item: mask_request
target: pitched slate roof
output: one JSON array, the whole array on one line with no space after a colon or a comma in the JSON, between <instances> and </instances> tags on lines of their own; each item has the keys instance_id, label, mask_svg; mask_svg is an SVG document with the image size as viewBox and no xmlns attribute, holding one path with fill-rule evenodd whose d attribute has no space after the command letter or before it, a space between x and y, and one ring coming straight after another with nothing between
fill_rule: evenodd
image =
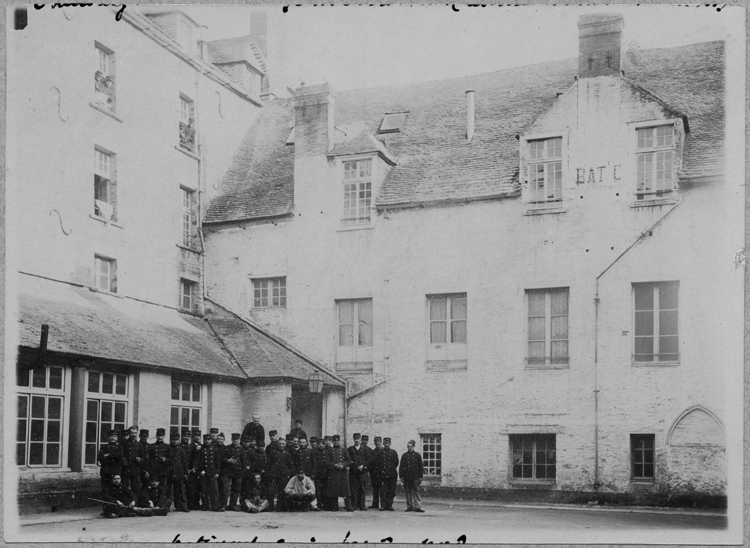
<instances>
[{"instance_id":1,"label":"pitched slate roof","mask_svg":"<svg viewBox=\"0 0 750 548\"><path fill-rule=\"evenodd\" d=\"M49 324L48 350L58 352L128 362L136 366L146 366L240 379L246 379L245 373L236 366L203 319L162 306L93 291L87 288L22 274L19 278L19 346L39 348L41 324Z\"/></svg>"},{"instance_id":2,"label":"pitched slate roof","mask_svg":"<svg viewBox=\"0 0 750 548\"><path fill-rule=\"evenodd\" d=\"M510 197L519 196L517 135L553 106L557 92L563 92L573 84L577 69L577 58L503 70L479 75L397 87L387 87L337 92L335 126L362 122L370 134L376 134L383 115L389 112L409 111L402 132L377 136L397 162L383 182L375 202L379 207L435 201ZM628 78L689 118L690 132L686 138L682 177L699 177L723 172L724 114L724 42L708 42L688 46L632 52L625 55L624 70ZM271 102L248 132L222 184L219 195L207 211L205 223L235 221L291 213L293 204L293 147L284 145L294 123L292 101ZM465 89L475 89L475 135L470 143L466 141Z\"/></svg>"},{"instance_id":3,"label":"pitched slate roof","mask_svg":"<svg viewBox=\"0 0 750 548\"><path fill-rule=\"evenodd\" d=\"M324 384L341 387L343 383L326 372L324 368L312 365L311 360L303 357L300 353L291 351L257 326L248 318L243 319L215 302L214 307L205 317L222 342L250 378L272 378L301 380L307 382L311 373L318 371L322 372Z\"/></svg>"},{"instance_id":4,"label":"pitched slate roof","mask_svg":"<svg viewBox=\"0 0 750 548\"><path fill-rule=\"evenodd\" d=\"M219 64L246 61L264 73L267 72L266 61L260 49L253 39L249 35L240 37L218 40L207 42L209 57L212 63ZM253 57L248 58L248 47Z\"/></svg>"}]
</instances>

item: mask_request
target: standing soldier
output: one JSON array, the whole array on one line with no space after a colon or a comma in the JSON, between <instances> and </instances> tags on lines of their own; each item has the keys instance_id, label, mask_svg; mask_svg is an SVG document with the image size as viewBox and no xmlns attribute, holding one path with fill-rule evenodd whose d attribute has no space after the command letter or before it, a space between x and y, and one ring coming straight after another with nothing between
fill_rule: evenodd
<instances>
[{"instance_id":1,"label":"standing soldier","mask_svg":"<svg viewBox=\"0 0 750 548\"><path fill-rule=\"evenodd\" d=\"M300 445L299 438L295 438L292 434L286 435L286 449L292 457L293 465L294 470L298 470L300 466Z\"/></svg>"},{"instance_id":2,"label":"standing soldier","mask_svg":"<svg viewBox=\"0 0 750 548\"><path fill-rule=\"evenodd\" d=\"M354 444L347 449L351 461L349 479L351 493L352 504L357 510L366 511L364 477L366 470L366 455L364 450L361 446L361 435L358 433L353 434Z\"/></svg>"},{"instance_id":3,"label":"standing soldier","mask_svg":"<svg viewBox=\"0 0 750 548\"><path fill-rule=\"evenodd\" d=\"M252 485L258 464L258 455L255 449L255 440L247 435L241 438L241 444L243 448L243 452L241 461L242 471L242 475L240 489L240 506L243 507L245 499L248 498L248 492Z\"/></svg>"},{"instance_id":4,"label":"standing soldier","mask_svg":"<svg viewBox=\"0 0 750 548\"><path fill-rule=\"evenodd\" d=\"M149 447L149 466L150 464L149 474L150 478L158 477L159 483L162 487L166 486L169 474L170 462L169 463L170 456L169 445L164 443L165 433L165 428L158 428L156 432L156 442Z\"/></svg>"},{"instance_id":5,"label":"standing soldier","mask_svg":"<svg viewBox=\"0 0 750 548\"><path fill-rule=\"evenodd\" d=\"M221 501L221 506L231 511L239 511L239 500L240 490L243 474L244 449L240 444L240 433L232 433L231 438L231 445L224 448L222 458L222 467L223 497Z\"/></svg>"},{"instance_id":6,"label":"standing soldier","mask_svg":"<svg viewBox=\"0 0 750 548\"><path fill-rule=\"evenodd\" d=\"M368 486L371 486L370 471L372 460L372 448L368 446L369 436L364 433L361 437L361 447L364 452L365 466L363 473L363 483L364 489L363 494L363 498L366 502L366 491ZM373 503L375 503L375 499L373 495Z\"/></svg>"},{"instance_id":7,"label":"standing soldier","mask_svg":"<svg viewBox=\"0 0 750 548\"><path fill-rule=\"evenodd\" d=\"M108 444L100 447L97 458L97 462L101 467L100 473L101 479L102 491L105 491L112 483L111 479L114 475L121 476L122 461L124 454L124 450L122 446L118 441L118 432L111 428L108 433Z\"/></svg>"},{"instance_id":8,"label":"standing soldier","mask_svg":"<svg viewBox=\"0 0 750 548\"><path fill-rule=\"evenodd\" d=\"M278 434L276 430L270 430L269 435L270 441L266 447L266 454L270 457L270 453L278 450L278 445L279 439Z\"/></svg>"},{"instance_id":9,"label":"standing soldier","mask_svg":"<svg viewBox=\"0 0 750 548\"><path fill-rule=\"evenodd\" d=\"M150 449L150 445L148 441L149 435L149 429L141 429L139 432L139 442L143 448L145 459L141 464L141 483L142 487L146 485L149 478L149 474L150 464L149 459Z\"/></svg>"},{"instance_id":10,"label":"standing soldier","mask_svg":"<svg viewBox=\"0 0 750 548\"><path fill-rule=\"evenodd\" d=\"M169 449L170 465L168 482L165 488L165 496L174 501L175 511L189 512L186 494L185 480L188 472L188 463L187 456L183 447L180 442L180 435L175 431L171 436L171 443Z\"/></svg>"},{"instance_id":11,"label":"standing soldier","mask_svg":"<svg viewBox=\"0 0 750 548\"><path fill-rule=\"evenodd\" d=\"M298 469L301 468L304 470L306 476L312 479L314 478L313 455L312 449L308 446L306 438L300 438L299 458Z\"/></svg>"},{"instance_id":12,"label":"standing soldier","mask_svg":"<svg viewBox=\"0 0 750 548\"><path fill-rule=\"evenodd\" d=\"M398 473L399 458L397 452L391 448L391 438L385 437L383 440L384 447L380 452L375 455L375 461L374 468L379 471L380 485L380 511L394 511L393 507L393 503L395 496Z\"/></svg>"},{"instance_id":13,"label":"standing soldier","mask_svg":"<svg viewBox=\"0 0 750 548\"><path fill-rule=\"evenodd\" d=\"M425 511L421 507L420 487L423 475L423 464L421 455L414 450L416 443L414 440L410 440L407 445L407 452L402 455L399 467L399 476L404 485L407 507L406 512L417 512L422 513Z\"/></svg>"},{"instance_id":14,"label":"standing soldier","mask_svg":"<svg viewBox=\"0 0 750 548\"><path fill-rule=\"evenodd\" d=\"M294 438L298 438L299 439L303 438L307 438L307 434L302 428L303 423L301 419L295 419L295 427L290 431L290 435Z\"/></svg>"},{"instance_id":15,"label":"standing soldier","mask_svg":"<svg viewBox=\"0 0 750 548\"><path fill-rule=\"evenodd\" d=\"M202 449L201 438L202 440L202 433L198 428L192 430L192 439L189 450L187 451L188 467L187 490L188 510L201 510L200 504L201 500L201 481L200 477L195 469L196 458Z\"/></svg>"},{"instance_id":16,"label":"standing soldier","mask_svg":"<svg viewBox=\"0 0 750 548\"><path fill-rule=\"evenodd\" d=\"M138 426L131 426L128 430L128 436L124 441L123 445L125 458L128 464L123 467L122 476L122 482L123 488L132 490L137 497L140 493L141 489L141 482L142 466L146 459L147 454L138 439Z\"/></svg>"},{"instance_id":17,"label":"standing soldier","mask_svg":"<svg viewBox=\"0 0 750 548\"><path fill-rule=\"evenodd\" d=\"M378 460L378 456L383 449L382 444L382 438L379 436L375 436L374 440L375 448L371 450L368 467L369 469L369 474L372 487L372 503L370 508L376 509L379 508L380 498L380 487L382 482L381 478L382 470L382 463ZM381 467L376 468L376 463ZM370 448L366 445L364 446L368 448Z\"/></svg>"},{"instance_id":18,"label":"standing soldier","mask_svg":"<svg viewBox=\"0 0 750 548\"><path fill-rule=\"evenodd\" d=\"M340 435L332 435L333 447L327 449L326 454L326 464L328 471L328 480L326 490L327 495L330 499L329 502L331 511L339 511L338 498L344 497L345 505L345 509L350 512L354 510L351 503L351 495L349 485L349 471L351 460L346 449L342 448L340 444Z\"/></svg>"},{"instance_id":19,"label":"standing soldier","mask_svg":"<svg viewBox=\"0 0 750 548\"><path fill-rule=\"evenodd\" d=\"M212 438L210 433L204 436L204 443L202 449L196 452L193 467L201 480L201 487L202 509L208 511L224 512L224 508L219 505L218 479L221 471L221 461L216 449L212 444Z\"/></svg>"},{"instance_id":20,"label":"standing soldier","mask_svg":"<svg viewBox=\"0 0 750 548\"><path fill-rule=\"evenodd\" d=\"M273 453L273 467L276 480L276 488L277 498L276 503L277 511L287 511L286 500L284 490L288 482L294 474L294 464L292 456L286 449L286 444L285 440L278 440L279 447L277 451Z\"/></svg>"},{"instance_id":21,"label":"standing soldier","mask_svg":"<svg viewBox=\"0 0 750 548\"><path fill-rule=\"evenodd\" d=\"M317 505L320 510L328 510L326 490L326 483L328 472L326 465L326 448L324 438L317 439L317 445L314 449L313 456L313 475L316 491ZM325 438L330 440L330 436L326 436Z\"/></svg>"}]
</instances>

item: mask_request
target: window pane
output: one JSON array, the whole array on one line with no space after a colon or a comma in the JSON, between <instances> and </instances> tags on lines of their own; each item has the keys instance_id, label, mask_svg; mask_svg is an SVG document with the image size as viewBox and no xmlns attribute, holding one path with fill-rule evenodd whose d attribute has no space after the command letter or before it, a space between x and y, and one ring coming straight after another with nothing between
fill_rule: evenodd
<instances>
[{"instance_id":1,"label":"window pane","mask_svg":"<svg viewBox=\"0 0 750 548\"><path fill-rule=\"evenodd\" d=\"M43 443L31 443L29 447L29 465L43 465Z\"/></svg>"},{"instance_id":2,"label":"window pane","mask_svg":"<svg viewBox=\"0 0 750 548\"><path fill-rule=\"evenodd\" d=\"M430 320L445 320L447 316L447 301L445 297L430 297Z\"/></svg>"},{"instance_id":3,"label":"window pane","mask_svg":"<svg viewBox=\"0 0 750 548\"><path fill-rule=\"evenodd\" d=\"M662 357L661 359L667 360L663 355L678 355L678 336L659 336L659 353ZM669 358L671 359L677 359L676 358Z\"/></svg>"},{"instance_id":4,"label":"window pane","mask_svg":"<svg viewBox=\"0 0 750 548\"><path fill-rule=\"evenodd\" d=\"M31 421L30 440L33 441L37 441L41 442L44 441L44 431L45 421L40 419Z\"/></svg>"},{"instance_id":5,"label":"window pane","mask_svg":"<svg viewBox=\"0 0 750 548\"><path fill-rule=\"evenodd\" d=\"M126 402L115 402L115 414L114 421L117 423L124 423L126 415Z\"/></svg>"},{"instance_id":6,"label":"window pane","mask_svg":"<svg viewBox=\"0 0 750 548\"><path fill-rule=\"evenodd\" d=\"M30 380L30 370L22 371L17 371L17 386L28 387Z\"/></svg>"},{"instance_id":7,"label":"window pane","mask_svg":"<svg viewBox=\"0 0 750 548\"><path fill-rule=\"evenodd\" d=\"M185 401L190 401L191 393L191 384L189 383L182 383L182 400Z\"/></svg>"},{"instance_id":8,"label":"window pane","mask_svg":"<svg viewBox=\"0 0 750 548\"><path fill-rule=\"evenodd\" d=\"M339 324L352 324L354 319L354 301L348 300L346 301L339 301Z\"/></svg>"},{"instance_id":9,"label":"window pane","mask_svg":"<svg viewBox=\"0 0 750 548\"><path fill-rule=\"evenodd\" d=\"M87 400L87 407L86 420L91 421L96 421L98 416L98 402L94 400Z\"/></svg>"},{"instance_id":10,"label":"window pane","mask_svg":"<svg viewBox=\"0 0 750 548\"><path fill-rule=\"evenodd\" d=\"M666 283L659 285L659 301L661 310L670 309L678 309L678 283Z\"/></svg>"},{"instance_id":11,"label":"window pane","mask_svg":"<svg viewBox=\"0 0 750 548\"><path fill-rule=\"evenodd\" d=\"M641 359L635 358L639 361L650 361L654 358L652 357L653 351L653 344L654 340L653 337L636 337L635 342L635 351L636 355L641 355Z\"/></svg>"},{"instance_id":12,"label":"window pane","mask_svg":"<svg viewBox=\"0 0 750 548\"><path fill-rule=\"evenodd\" d=\"M551 339L555 340L566 339L568 338L568 316L555 316L551 318Z\"/></svg>"},{"instance_id":13,"label":"window pane","mask_svg":"<svg viewBox=\"0 0 750 548\"><path fill-rule=\"evenodd\" d=\"M179 400L179 395L180 383L173 381L172 380L171 387L171 399L174 400Z\"/></svg>"},{"instance_id":14,"label":"window pane","mask_svg":"<svg viewBox=\"0 0 750 548\"><path fill-rule=\"evenodd\" d=\"M674 311L660 312L659 317L659 331L660 335L676 335L678 331L678 325L677 310Z\"/></svg>"},{"instance_id":15,"label":"window pane","mask_svg":"<svg viewBox=\"0 0 750 548\"><path fill-rule=\"evenodd\" d=\"M561 363L560 358L568 358L568 341L552 341L551 344L551 355L553 363Z\"/></svg>"},{"instance_id":16,"label":"window pane","mask_svg":"<svg viewBox=\"0 0 750 548\"><path fill-rule=\"evenodd\" d=\"M639 311L646 310L653 310L654 304L653 286L649 285L634 285L635 299L635 309Z\"/></svg>"},{"instance_id":17,"label":"window pane","mask_svg":"<svg viewBox=\"0 0 750 548\"><path fill-rule=\"evenodd\" d=\"M25 419L28 415L28 395L19 395L17 401L18 405L17 410L17 417Z\"/></svg>"},{"instance_id":18,"label":"window pane","mask_svg":"<svg viewBox=\"0 0 750 548\"><path fill-rule=\"evenodd\" d=\"M17 444L16 455L16 464L21 466L26 464L25 457L26 459L26 447L25 443L20 443L22 444Z\"/></svg>"},{"instance_id":19,"label":"window pane","mask_svg":"<svg viewBox=\"0 0 750 548\"><path fill-rule=\"evenodd\" d=\"M104 373L102 377L102 393L111 394L113 393L114 376L110 373Z\"/></svg>"},{"instance_id":20,"label":"window pane","mask_svg":"<svg viewBox=\"0 0 750 548\"><path fill-rule=\"evenodd\" d=\"M339 346L353 346L353 325L341 324L339 327Z\"/></svg>"},{"instance_id":21,"label":"window pane","mask_svg":"<svg viewBox=\"0 0 750 548\"><path fill-rule=\"evenodd\" d=\"M116 394L121 395L127 395L127 375L116 375L116 386L115 390Z\"/></svg>"},{"instance_id":22,"label":"window pane","mask_svg":"<svg viewBox=\"0 0 750 548\"><path fill-rule=\"evenodd\" d=\"M60 449L60 443L51 443L47 445L47 452L46 465L59 465Z\"/></svg>"},{"instance_id":23,"label":"window pane","mask_svg":"<svg viewBox=\"0 0 750 548\"><path fill-rule=\"evenodd\" d=\"M49 421L47 425L47 434L46 438L48 442L55 442L60 441L61 422L56 420L54 421Z\"/></svg>"},{"instance_id":24,"label":"window pane","mask_svg":"<svg viewBox=\"0 0 750 548\"><path fill-rule=\"evenodd\" d=\"M178 425L180 424L179 419L180 408L178 407L171 407L170 414L170 424L173 425Z\"/></svg>"},{"instance_id":25,"label":"window pane","mask_svg":"<svg viewBox=\"0 0 750 548\"><path fill-rule=\"evenodd\" d=\"M456 343L466 343L466 320L461 320L459 321L451 321L451 342Z\"/></svg>"},{"instance_id":26,"label":"window pane","mask_svg":"<svg viewBox=\"0 0 750 548\"><path fill-rule=\"evenodd\" d=\"M649 336L654 334L654 316L652 311L646 311L644 312L636 312L635 317L635 336Z\"/></svg>"},{"instance_id":27,"label":"window pane","mask_svg":"<svg viewBox=\"0 0 750 548\"><path fill-rule=\"evenodd\" d=\"M545 293L540 291L528 292L529 316L545 316Z\"/></svg>"},{"instance_id":28,"label":"window pane","mask_svg":"<svg viewBox=\"0 0 750 548\"><path fill-rule=\"evenodd\" d=\"M445 343L446 341L446 321L435 321L430 323L430 342L434 344Z\"/></svg>"},{"instance_id":29,"label":"window pane","mask_svg":"<svg viewBox=\"0 0 750 548\"><path fill-rule=\"evenodd\" d=\"M200 425L200 409L193 409L192 412L192 417L191 426L194 427L199 427Z\"/></svg>"},{"instance_id":30,"label":"window pane","mask_svg":"<svg viewBox=\"0 0 750 548\"><path fill-rule=\"evenodd\" d=\"M528 339L531 341L541 341L545 340L546 332L546 323L544 317L534 317L528 319Z\"/></svg>"},{"instance_id":31,"label":"window pane","mask_svg":"<svg viewBox=\"0 0 750 548\"><path fill-rule=\"evenodd\" d=\"M555 290L550 292L551 302L551 315L568 315L568 291L564 290Z\"/></svg>"},{"instance_id":32,"label":"window pane","mask_svg":"<svg viewBox=\"0 0 750 548\"><path fill-rule=\"evenodd\" d=\"M61 419L62 398L58 398L50 397L48 400L48 408L47 417L50 419Z\"/></svg>"},{"instance_id":33,"label":"window pane","mask_svg":"<svg viewBox=\"0 0 750 548\"><path fill-rule=\"evenodd\" d=\"M193 385L192 383L192 401L195 402L200 402L201 400L201 395L200 397L201 389L201 385L199 384L194 383Z\"/></svg>"},{"instance_id":34,"label":"window pane","mask_svg":"<svg viewBox=\"0 0 750 548\"><path fill-rule=\"evenodd\" d=\"M49 367L49 388L54 389L62 389L62 374L63 370L59 367Z\"/></svg>"},{"instance_id":35,"label":"window pane","mask_svg":"<svg viewBox=\"0 0 750 548\"><path fill-rule=\"evenodd\" d=\"M46 387L46 367L38 367L32 371L32 387L42 388Z\"/></svg>"},{"instance_id":36,"label":"window pane","mask_svg":"<svg viewBox=\"0 0 750 548\"><path fill-rule=\"evenodd\" d=\"M541 363L544 364L545 350L545 342L530 342L529 345L529 358L540 358L542 359Z\"/></svg>"},{"instance_id":37,"label":"window pane","mask_svg":"<svg viewBox=\"0 0 750 548\"><path fill-rule=\"evenodd\" d=\"M101 422L103 423L112 424L112 402L102 401L101 404Z\"/></svg>"},{"instance_id":38,"label":"window pane","mask_svg":"<svg viewBox=\"0 0 750 548\"><path fill-rule=\"evenodd\" d=\"M95 464L96 460L96 451L97 449L95 444L86 444L85 449L85 464Z\"/></svg>"},{"instance_id":39,"label":"window pane","mask_svg":"<svg viewBox=\"0 0 750 548\"><path fill-rule=\"evenodd\" d=\"M90 392L99 393L99 372L89 372L88 391Z\"/></svg>"},{"instance_id":40,"label":"window pane","mask_svg":"<svg viewBox=\"0 0 750 548\"><path fill-rule=\"evenodd\" d=\"M28 422L24 419L17 421L17 435L16 440L19 442L25 442L27 438L26 439L27 433L27 428Z\"/></svg>"},{"instance_id":41,"label":"window pane","mask_svg":"<svg viewBox=\"0 0 750 548\"><path fill-rule=\"evenodd\" d=\"M451 319L460 319L465 320L467 317L467 297L451 297Z\"/></svg>"},{"instance_id":42,"label":"window pane","mask_svg":"<svg viewBox=\"0 0 750 548\"><path fill-rule=\"evenodd\" d=\"M181 424L186 425L188 425L190 421L191 408L182 408L181 411Z\"/></svg>"},{"instance_id":43,"label":"window pane","mask_svg":"<svg viewBox=\"0 0 750 548\"><path fill-rule=\"evenodd\" d=\"M35 418L45 418L45 398L42 396L32 396L31 416Z\"/></svg>"},{"instance_id":44,"label":"window pane","mask_svg":"<svg viewBox=\"0 0 750 548\"><path fill-rule=\"evenodd\" d=\"M372 299L363 299L358 301L358 344L361 346L372 346Z\"/></svg>"}]
</instances>

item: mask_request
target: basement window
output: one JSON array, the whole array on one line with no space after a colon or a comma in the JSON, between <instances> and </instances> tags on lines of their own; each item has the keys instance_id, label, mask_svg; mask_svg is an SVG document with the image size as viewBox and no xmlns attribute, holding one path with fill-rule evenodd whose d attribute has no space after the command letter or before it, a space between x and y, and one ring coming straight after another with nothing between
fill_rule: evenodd
<instances>
[{"instance_id":1,"label":"basement window","mask_svg":"<svg viewBox=\"0 0 750 548\"><path fill-rule=\"evenodd\" d=\"M378 130L378 134L396 133L401 131L405 123L408 113L409 112L402 112L396 113L385 114Z\"/></svg>"}]
</instances>

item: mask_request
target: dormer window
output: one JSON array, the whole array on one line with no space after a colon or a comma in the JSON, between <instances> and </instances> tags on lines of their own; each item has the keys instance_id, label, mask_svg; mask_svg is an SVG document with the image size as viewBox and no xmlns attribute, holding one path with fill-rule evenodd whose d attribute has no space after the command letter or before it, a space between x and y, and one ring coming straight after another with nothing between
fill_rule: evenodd
<instances>
[{"instance_id":1,"label":"dormer window","mask_svg":"<svg viewBox=\"0 0 750 548\"><path fill-rule=\"evenodd\" d=\"M191 56L193 53L193 27L186 20L181 18L178 27L178 42L185 52Z\"/></svg>"},{"instance_id":2,"label":"dormer window","mask_svg":"<svg viewBox=\"0 0 750 548\"><path fill-rule=\"evenodd\" d=\"M637 165L637 183L636 200L656 200L668 197L673 190L673 172L674 148L673 125L641 128L636 130L637 145L636 149Z\"/></svg>"},{"instance_id":3,"label":"dormer window","mask_svg":"<svg viewBox=\"0 0 750 548\"><path fill-rule=\"evenodd\" d=\"M372 187L372 159L362 159L360 160L344 161L344 176L343 180L344 194L342 226L369 224L371 217Z\"/></svg>"},{"instance_id":4,"label":"dormer window","mask_svg":"<svg viewBox=\"0 0 750 548\"><path fill-rule=\"evenodd\" d=\"M180 93L180 107L179 130L179 143L180 147L190 152L195 152L195 121L194 104L193 100Z\"/></svg>"},{"instance_id":5,"label":"dormer window","mask_svg":"<svg viewBox=\"0 0 750 548\"><path fill-rule=\"evenodd\" d=\"M399 113L392 113L384 115L378 130L378 134L394 133L401 132L408 114L408 112L401 112Z\"/></svg>"},{"instance_id":6,"label":"dormer window","mask_svg":"<svg viewBox=\"0 0 750 548\"><path fill-rule=\"evenodd\" d=\"M529 204L543 204L562 201L562 137L551 138L528 141L529 190L528 199Z\"/></svg>"}]
</instances>

